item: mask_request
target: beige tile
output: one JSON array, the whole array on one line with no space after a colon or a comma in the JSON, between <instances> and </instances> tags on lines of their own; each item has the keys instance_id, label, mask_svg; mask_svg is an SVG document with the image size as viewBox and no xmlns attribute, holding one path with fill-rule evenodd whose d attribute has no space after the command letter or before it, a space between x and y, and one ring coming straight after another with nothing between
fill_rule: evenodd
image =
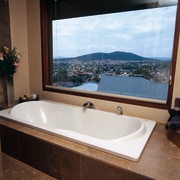
<instances>
[{"instance_id":1,"label":"beige tile","mask_svg":"<svg viewBox=\"0 0 180 180\"><path fill-rule=\"evenodd\" d=\"M55 178L49 176L27 165L15 159L14 159L7 155L2 153L0 153L2 168L0 171L1 177L0 175L0 180L55 180Z\"/></svg>"}]
</instances>

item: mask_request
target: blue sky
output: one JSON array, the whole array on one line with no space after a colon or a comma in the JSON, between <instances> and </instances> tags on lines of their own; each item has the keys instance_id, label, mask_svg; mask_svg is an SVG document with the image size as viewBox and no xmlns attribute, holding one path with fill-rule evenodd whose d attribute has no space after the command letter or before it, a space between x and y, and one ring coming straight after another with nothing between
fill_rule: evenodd
<instances>
[{"instance_id":1,"label":"blue sky","mask_svg":"<svg viewBox=\"0 0 180 180\"><path fill-rule=\"evenodd\" d=\"M130 52L146 57L171 57L173 41L174 31L174 26L176 11L176 6L170 6L172 7L167 7L152 9L136 11L132 11L121 13L116 13L103 15L83 17L79 18L74 18L61 20L57 20L53 22L53 57L74 57L95 52L106 52L121 51Z\"/></svg>"}]
</instances>

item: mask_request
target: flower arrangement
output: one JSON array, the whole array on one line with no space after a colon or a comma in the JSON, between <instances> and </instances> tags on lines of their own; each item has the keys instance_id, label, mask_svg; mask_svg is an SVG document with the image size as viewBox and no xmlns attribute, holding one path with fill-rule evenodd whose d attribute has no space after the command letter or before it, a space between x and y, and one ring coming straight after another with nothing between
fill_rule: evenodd
<instances>
[{"instance_id":1,"label":"flower arrangement","mask_svg":"<svg viewBox=\"0 0 180 180\"><path fill-rule=\"evenodd\" d=\"M22 55L19 53L17 48L15 47L11 50L9 50L9 48L5 46L4 45L2 52L0 54L0 73L1 75L6 76L8 81L10 81L12 80L7 78L10 76L14 76L12 75L16 72L17 66L18 68L20 61L21 63L21 59Z\"/></svg>"}]
</instances>

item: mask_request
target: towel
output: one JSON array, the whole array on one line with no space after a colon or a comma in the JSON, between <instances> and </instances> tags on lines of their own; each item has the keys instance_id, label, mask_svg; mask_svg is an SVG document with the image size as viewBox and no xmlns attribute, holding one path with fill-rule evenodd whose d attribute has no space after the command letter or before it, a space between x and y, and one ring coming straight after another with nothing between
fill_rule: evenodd
<instances>
[{"instance_id":1,"label":"towel","mask_svg":"<svg viewBox=\"0 0 180 180\"><path fill-rule=\"evenodd\" d=\"M180 116L175 116L171 118L170 121L170 126L172 129L179 130L180 128Z\"/></svg>"}]
</instances>

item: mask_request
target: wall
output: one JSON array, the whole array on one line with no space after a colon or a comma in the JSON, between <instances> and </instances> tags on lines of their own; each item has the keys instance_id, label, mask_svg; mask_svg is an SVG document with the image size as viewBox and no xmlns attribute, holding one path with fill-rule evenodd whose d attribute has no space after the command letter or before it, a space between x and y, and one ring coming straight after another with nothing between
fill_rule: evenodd
<instances>
[{"instance_id":1,"label":"wall","mask_svg":"<svg viewBox=\"0 0 180 180\"><path fill-rule=\"evenodd\" d=\"M19 52L23 54L22 62L14 75L14 84L15 98L18 99L18 97L23 95L25 94L29 94L30 92L29 75L29 62L31 61L29 57L28 59L28 46L27 27L27 20L26 5L26 1L24 0L9 0L10 21L11 39L11 43L12 47L15 46L18 48Z\"/></svg>"},{"instance_id":2,"label":"wall","mask_svg":"<svg viewBox=\"0 0 180 180\"><path fill-rule=\"evenodd\" d=\"M42 91L42 82L41 59L41 48L40 25L39 2L38 0L9 0L10 6L11 27L12 33L12 43L14 43L25 52L24 57L24 62L17 73L15 78L16 88L15 90L16 98L24 93L28 94L31 93L39 93L41 98L63 102L77 105L81 106L85 101L90 100L94 103L96 108L102 110L113 112L117 113L116 109L117 105L122 104L125 114L130 115L151 119L161 122L166 122L169 115L167 110L163 110L159 109L143 107L138 106L119 103L108 101L86 98L75 96L55 93ZM175 86L174 86L172 107L173 107L175 98L180 96L180 47L178 50L178 59L176 69ZM19 82L24 82L23 86L19 84L23 84ZM16 36L18 32L18 37ZM28 67L27 60L29 64ZM24 86L27 85L27 87Z\"/></svg>"},{"instance_id":3,"label":"wall","mask_svg":"<svg viewBox=\"0 0 180 180\"><path fill-rule=\"evenodd\" d=\"M4 45L5 46L10 47L11 45L10 28L9 11L8 1L0 0L0 53ZM6 79L0 75L0 103L3 102L5 102L7 100L6 85Z\"/></svg>"}]
</instances>

